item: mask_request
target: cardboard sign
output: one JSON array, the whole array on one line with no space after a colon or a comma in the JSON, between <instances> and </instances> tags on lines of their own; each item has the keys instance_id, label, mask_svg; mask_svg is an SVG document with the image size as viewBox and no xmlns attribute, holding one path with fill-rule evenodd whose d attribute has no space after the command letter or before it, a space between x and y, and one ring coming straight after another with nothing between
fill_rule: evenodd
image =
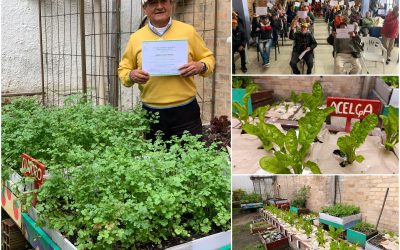
<instances>
[{"instance_id":1,"label":"cardboard sign","mask_svg":"<svg viewBox=\"0 0 400 250\"><path fill-rule=\"evenodd\" d=\"M299 18L303 18L303 19L307 18L307 11L297 11L297 15Z\"/></svg>"},{"instance_id":2,"label":"cardboard sign","mask_svg":"<svg viewBox=\"0 0 400 250\"><path fill-rule=\"evenodd\" d=\"M256 14L259 15L267 15L268 11L268 7L256 7Z\"/></svg>"},{"instance_id":3,"label":"cardboard sign","mask_svg":"<svg viewBox=\"0 0 400 250\"><path fill-rule=\"evenodd\" d=\"M370 114L374 113L378 115L380 110L381 102L378 100L359 99L336 97L327 97L327 107L331 107L331 106L335 107L335 111L330 115L333 116L343 117L347 118L345 131L350 133L351 120L352 118L359 119L363 119Z\"/></svg>"},{"instance_id":4,"label":"cardboard sign","mask_svg":"<svg viewBox=\"0 0 400 250\"><path fill-rule=\"evenodd\" d=\"M20 155L22 159L21 166L21 168L24 173L25 176L30 176L35 178L35 182L37 186L36 188L37 188L42 184L44 180L45 168L44 164L41 163L37 160L24 153Z\"/></svg>"}]
</instances>

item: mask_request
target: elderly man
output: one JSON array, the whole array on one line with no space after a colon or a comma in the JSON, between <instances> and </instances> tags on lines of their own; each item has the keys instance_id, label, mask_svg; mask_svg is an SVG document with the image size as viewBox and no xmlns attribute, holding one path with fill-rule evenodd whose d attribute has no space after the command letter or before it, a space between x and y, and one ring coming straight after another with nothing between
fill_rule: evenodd
<instances>
[{"instance_id":1,"label":"elderly man","mask_svg":"<svg viewBox=\"0 0 400 250\"><path fill-rule=\"evenodd\" d=\"M159 119L158 123L152 125L150 133L146 135L146 138L154 140L157 131L163 131L163 140L167 140L174 135L182 135L184 131L188 131L192 134L202 134L202 125L200 117L200 109L196 99L196 86L194 80L194 75L208 76L213 72L215 61L213 54L206 46L205 43L192 26L172 19L171 16L173 6L171 0L142 0L142 5L145 13L149 19L149 24L131 35L125 51L120 62L118 71L119 77L123 85L129 87L134 84L138 84L144 109L152 113L158 113ZM188 43L188 63L183 65L178 68L180 75L166 76L150 76L150 74L142 69L142 41L177 40L179 39L187 39Z\"/></svg>"},{"instance_id":2,"label":"elderly man","mask_svg":"<svg viewBox=\"0 0 400 250\"><path fill-rule=\"evenodd\" d=\"M300 70L298 69L297 64L302 58L307 65L307 74L311 74L313 66L314 57L313 50L317 47L317 43L315 39L312 34L308 30L308 23L301 23L301 31L296 32L291 36L289 38L295 41L294 42L292 54L290 65L294 74L300 74Z\"/></svg>"}]
</instances>

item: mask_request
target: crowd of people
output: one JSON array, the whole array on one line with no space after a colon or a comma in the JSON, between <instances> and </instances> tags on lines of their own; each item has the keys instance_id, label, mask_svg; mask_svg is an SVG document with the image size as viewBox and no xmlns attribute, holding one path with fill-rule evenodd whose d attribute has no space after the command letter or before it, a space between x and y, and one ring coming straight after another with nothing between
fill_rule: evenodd
<instances>
[{"instance_id":1,"label":"crowd of people","mask_svg":"<svg viewBox=\"0 0 400 250\"><path fill-rule=\"evenodd\" d=\"M363 46L361 37L370 36L376 36L376 34L370 34L371 27L382 26L378 35L382 37L382 43L387 52L386 65L390 62L395 40L399 36L398 21L398 6L394 6L385 16L381 16L371 3L371 10L362 14L359 6L353 4L341 5L337 4L333 6L328 2L321 0L312 0L312 2L300 2L290 1L284 6L277 1L273 6L268 7L268 11L264 14L257 13L252 16L250 21L251 25L250 38L246 32L244 19L234 10L232 14L232 20L233 73L236 74L235 61L235 52L240 53L242 73L247 73L246 60L246 45L255 45L262 60L262 67L270 67L270 49L277 45L279 38L283 36L293 40L292 55L289 63L293 74L301 74L297 64L302 60L307 66L306 74L311 74L314 66L314 51L318 44L314 36L314 29L316 17L324 20L328 27L327 43L333 46L334 73L339 74L343 73L358 74L362 73L361 54ZM345 64L350 65L350 70L345 70Z\"/></svg>"}]
</instances>

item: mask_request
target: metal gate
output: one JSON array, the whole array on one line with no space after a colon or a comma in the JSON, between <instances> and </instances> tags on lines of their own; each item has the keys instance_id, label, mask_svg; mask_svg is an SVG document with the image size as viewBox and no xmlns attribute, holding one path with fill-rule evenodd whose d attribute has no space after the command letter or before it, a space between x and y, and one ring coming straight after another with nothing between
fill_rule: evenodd
<instances>
[{"instance_id":1,"label":"metal gate","mask_svg":"<svg viewBox=\"0 0 400 250\"><path fill-rule=\"evenodd\" d=\"M135 32L143 21L143 11L140 0L39 0L39 16L42 84L42 103L51 106L58 106L63 105L64 97L80 92L97 105L110 104L122 110L130 109L139 103L137 88L122 88L118 79L118 64L130 35ZM217 6L216 1L204 0L181 0L174 2L174 18L193 25L206 42L207 46L215 53L216 49L216 20ZM198 92L197 98L202 109L202 116L205 109L212 110L215 93L215 73L214 76L207 79L196 77ZM206 86L213 86L211 93L207 92ZM208 20L213 20L210 25Z\"/></svg>"}]
</instances>

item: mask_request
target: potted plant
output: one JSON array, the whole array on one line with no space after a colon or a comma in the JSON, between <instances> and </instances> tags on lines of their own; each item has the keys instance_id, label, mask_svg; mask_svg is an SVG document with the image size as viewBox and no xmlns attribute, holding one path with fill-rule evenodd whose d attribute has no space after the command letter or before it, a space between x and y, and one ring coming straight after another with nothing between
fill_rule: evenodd
<instances>
[{"instance_id":1,"label":"potted plant","mask_svg":"<svg viewBox=\"0 0 400 250\"><path fill-rule=\"evenodd\" d=\"M309 186L304 186L298 190L294 196L291 202L290 207L290 212L292 212L298 215L303 214L307 214L309 213L309 209L306 208L306 203L311 187Z\"/></svg>"},{"instance_id":2,"label":"potted plant","mask_svg":"<svg viewBox=\"0 0 400 250\"><path fill-rule=\"evenodd\" d=\"M351 243L358 244L364 247L366 243L367 240L378 234L378 231L374 229L374 225L364 222L360 222L356 224L351 228L347 229L346 234L346 236L347 240L351 242Z\"/></svg>"},{"instance_id":3,"label":"potted plant","mask_svg":"<svg viewBox=\"0 0 400 250\"><path fill-rule=\"evenodd\" d=\"M329 225L335 228L347 229L359 222L361 218L360 208L354 205L341 204L339 203L337 204L322 208L319 214L319 222L329 226Z\"/></svg>"}]
</instances>

